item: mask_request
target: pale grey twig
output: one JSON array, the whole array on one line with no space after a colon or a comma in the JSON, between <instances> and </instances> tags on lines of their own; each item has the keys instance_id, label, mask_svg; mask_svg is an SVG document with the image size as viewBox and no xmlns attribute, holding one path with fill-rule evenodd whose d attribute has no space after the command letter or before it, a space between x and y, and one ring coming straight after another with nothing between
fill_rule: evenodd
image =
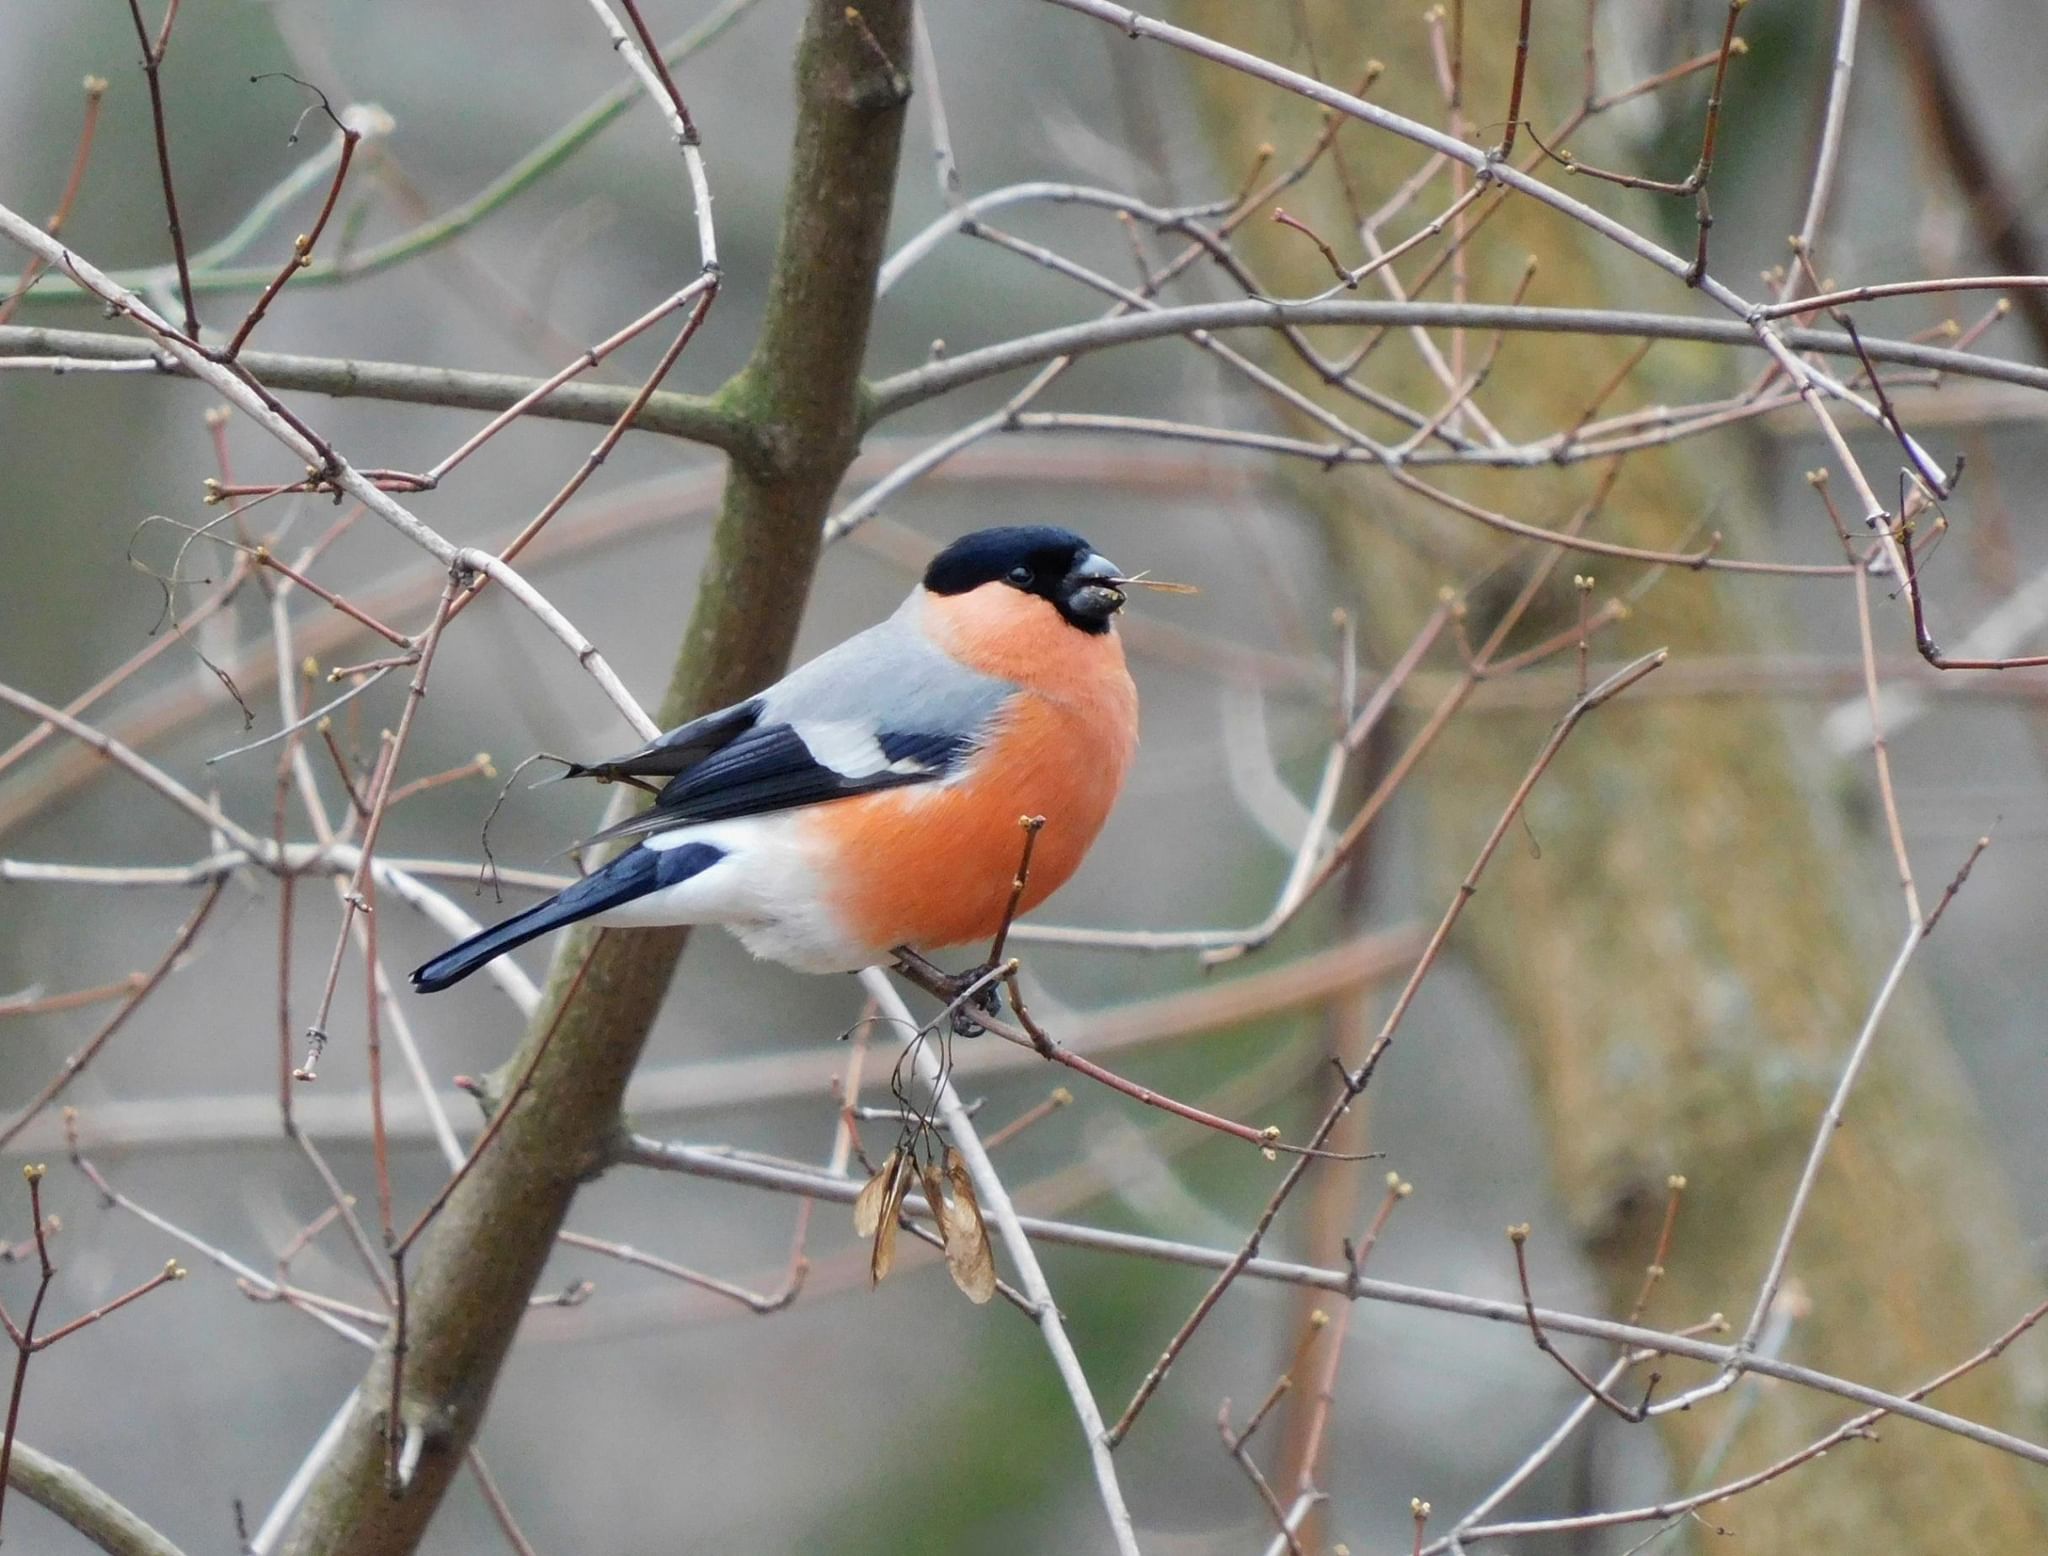
<instances>
[{"instance_id":1,"label":"pale grey twig","mask_svg":"<svg viewBox=\"0 0 2048 1556\"><path fill-rule=\"evenodd\" d=\"M1434 327L1687 341L1769 350L1755 329L1740 320L1700 318L1654 312L1479 303L1401 302L1335 298L1297 304L1251 299L1166 307L1064 326L951 356L880 379L872 386L872 420L878 420L971 383L1048 360L1197 331L1337 324L1396 327ZM1924 344L1865 336L1861 344L1872 360L2048 390L2048 369ZM1855 359L1855 345L1844 332L1788 327L1768 334L1793 350Z\"/></svg>"},{"instance_id":2,"label":"pale grey twig","mask_svg":"<svg viewBox=\"0 0 2048 1556\"><path fill-rule=\"evenodd\" d=\"M1090 1386L1066 1335L1059 1309L1006 1188L981 1145L977 1131L928 1042L914 1046L914 1062L920 1075L932 1088L949 1139L966 1164L980 1206L994 1224L1013 1265L1022 1290L1036 1307L1036 1322L1063 1381L1084 1434L1097 1485L1118 1551L1124 1556L1140 1556L1135 1533L1105 1436L1105 1425ZM922 1031L885 972L871 967L860 974L862 984L885 1017L913 1035ZM857 1193L860 1187L847 1181L844 1185Z\"/></svg>"},{"instance_id":3,"label":"pale grey twig","mask_svg":"<svg viewBox=\"0 0 2048 1556\"><path fill-rule=\"evenodd\" d=\"M1477 1524L1523 1485L1550 1461L1600 1404L1599 1394L1582 1390L1576 1403L1563 1419L1520 1463L1461 1518L1443 1544L1453 1549L1463 1534ZM1601 1391L1610 1392L1633 1361L1632 1355L1626 1353L1614 1361L1597 1381Z\"/></svg>"},{"instance_id":4,"label":"pale grey twig","mask_svg":"<svg viewBox=\"0 0 2048 1556\"><path fill-rule=\"evenodd\" d=\"M646 740L660 735L660 728L633 696L590 641L525 578L492 552L468 547L450 556L452 564L486 575L506 590L574 654L579 664L593 678L629 725Z\"/></svg>"},{"instance_id":5,"label":"pale grey twig","mask_svg":"<svg viewBox=\"0 0 2048 1556\"><path fill-rule=\"evenodd\" d=\"M545 380L502 373L465 371L445 367L245 350L236 361L260 381L277 389L428 405L442 409L501 412L529 397ZM198 377L186 363L148 340L106 332L0 325L0 352L26 358L54 356L89 362L125 363L177 377ZM738 447L746 437L739 422L697 395L658 390L635 419L633 428L722 448ZM528 418L610 426L629 408L639 391L632 386L564 383L526 411Z\"/></svg>"},{"instance_id":6,"label":"pale grey twig","mask_svg":"<svg viewBox=\"0 0 2048 1556\"><path fill-rule=\"evenodd\" d=\"M914 75L926 104L933 147L934 170L940 195L949 208L957 212L965 205L965 198L942 96L936 57L923 4L916 4L912 11ZM878 295L885 289L878 285Z\"/></svg>"},{"instance_id":7,"label":"pale grey twig","mask_svg":"<svg viewBox=\"0 0 2048 1556\"><path fill-rule=\"evenodd\" d=\"M10 209L0 205L0 235L74 278L97 298L138 323L168 355L216 391L297 457L445 565L452 562L456 547L357 470L335 450L318 446L282 415L238 371L218 363L180 333L144 301Z\"/></svg>"},{"instance_id":8,"label":"pale grey twig","mask_svg":"<svg viewBox=\"0 0 2048 1556\"><path fill-rule=\"evenodd\" d=\"M1127 212L1155 226L1180 230L1179 222L1196 215L1213 214L1228 207L1204 207L1192 212L1167 211L1120 192L1059 181L1029 181L992 190L972 197L937 218L903 244L884 263L878 275L877 296L886 295L908 271L934 251L948 237L963 231L971 231L980 218L991 212L1016 205L1043 202L1058 204L1083 204Z\"/></svg>"},{"instance_id":9,"label":"pale grey twig","mask_svg":"<svg viewBox=\"0 0 2048 1556\"><path fill-rule=\"evenodd\" d=\"M588 0L612 42L613 49L622 56L664 118L681 149L691 190L701 268L706 275L716 276L720 270L710 192L703 161L699 134L687 119L679 100L672 100L663 79L645 53L627 33L604 0Z\"/></svg>"},{"instance_id":10,"label":"pale grey twig","mask_svg":"<svg viewBox=\"0 0 2048 1556\"><path fill-rule=\"evenodd\" d=\"M111 360L87 357L52 356L14 356L0 357L0 371L42 371L57 376L76 373L155 373L161 370L159 363L152 358L136 358L124 360Z\"/></svg>"},{"instance_id":11,"label":"pale grey twig","mask_svg":"<svg viewBox=\"0 0 2048 1556\"><path fill-rule=\"evenodd\" d=\"M248 1543L246 1556L269 1556L290 1526L314 1479L338 1445L357 1402L360 1389L352 1389L294 1472Z\"/></svg>"},{"instance_id":12,"label":"pale grey twig","mask_svg":"<svg viewBox=\"0 0 2048 1556\"><path fill-rule=\"evenodd\" d=\"M208 757L205 762L210 766L236 756L267 747L315 724L380 682L399 666L391 663L361 677L351 688L312 711L294 719L267 735Z\"/></svg>"},{"instance_id":13,"label":"pale grey twig","mask_svg":"<svg viewBox=\"0 0 2048 1556\"><path fill-rule=\"evenodd\" d=\"M1733 1346L1612 1321L1537 1307L1536 1316L1543 1328L1772 1378L1886 1411L2038 1464L2048 1465L2047 1446L1866 1385ZM1507 1301L1365 1277L1349 1271L1256 1257L1243 1264L1240 1276L1511 1325L1527 1333L1528 1311L1520 1300ZM807 1167L740 1159L729 1151L660 1141L631 1134L621 1146L621 1162L850 1204L863 1186ZM1039 1241L1146 1258L1193 1268L1220 1270L1235 1264L1239 1252L1021 1215L1017 1222L1026 1235ZM922 1200L912 1195L903 1205L910 1214L925 1214Z\"/></svg>"},{"instance_id":14,"label":"pale grey twig","mask_svg":"<svg viewBox=\"0 0 2048 1556\"><path fill-rule=\"evenodd\" d=\"M1751 1315L1734 1349L1739 1353L1753 1348L1765 1325L1789 1262L1792 1244L1831 1143L1843 1122L1847 1100L1873 1045L1883 1017L1913 955L1926 936L1925 923L1914 918L1858 1032L1818 1126ZM1658 1408L1671 1409L1671 1401Z\"/></svg>"},{"instance_id":15,"label":"pale grey twig","mask_svg":"<svg viewBox=\"0 0 2048 1556\"><path fill-rule=\"evenodd\" d=\"M1841 0L1830 81L1821 134L1804 212L1795 245L1801 253L1810 253L1820 231L1834 184L1846 115L1860 23L1861 0ZM1800 267L1796 264L1787 266L1784 297L1797 287Z\"/></svg>"},{"instance_id":16,"label":"pale grey twig","mask_svg":"<svg viewBox=\"0 0 2048 1556\"><path fill-rule=\"evenodd\" d=\"M1316 1507L1328 1500L1327 1494L1315 1489L1300 1493L1288 1510L1283 1526L1266 1548L1264 1556L1287 1556L1292 1536L1298 1535L1308 1517Z\"/></svg>"}]
</instances>

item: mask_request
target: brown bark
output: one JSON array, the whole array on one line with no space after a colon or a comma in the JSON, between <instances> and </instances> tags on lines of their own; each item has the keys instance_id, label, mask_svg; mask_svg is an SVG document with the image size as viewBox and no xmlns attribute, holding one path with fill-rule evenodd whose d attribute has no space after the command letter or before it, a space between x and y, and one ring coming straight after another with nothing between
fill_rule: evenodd
<instances>
[{"instance_id":1,"label":"brown bark","mask_svg":"<svg viewBox=\"0 0 2048 1556\"><path fill-rule=\"evenodd\" d=\"M751 429L738 441L710 557L660 716L665 726L751 694L785 667L818 553L826 506L857 446L861 367L905 116L909 0L874 0L855 22L836 0L812 0L796 60L800 117L769 304L752 361L715 402ZM522 1045L500 1077L532 1074L484 1156L458 1187L411 1262L400 1421L426 1442L411 1482L396 1496L388 1487L387 1427L392 1363L387 1349L375 1356L340 1447L315 1481L289 1547L296 1556L411 1552L416 1546L479 1426L494 1382L579 1183L604 1166L627 1082L686 940L683 930L577 931L564 938L549 986Z\"/></svg>"}]
</instances>

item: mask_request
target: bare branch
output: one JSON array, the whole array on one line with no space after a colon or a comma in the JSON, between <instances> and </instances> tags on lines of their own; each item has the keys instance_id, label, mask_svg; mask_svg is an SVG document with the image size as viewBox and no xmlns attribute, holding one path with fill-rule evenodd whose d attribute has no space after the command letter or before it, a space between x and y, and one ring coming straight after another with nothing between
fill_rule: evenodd
<instances>
[{"instance_id":1,"label":"bare branch","mask_svg":"<svg viewBox=\"0 0 2048 1556\"><path fill-rule=\"evenodd\" d=\"M1200 331L1347 324L1409 328L1446 327L1690 341L1771 351L1769 340L1789 349L1855 359L1856 347L1844 332L1789 328L1765 335L1743 322L1634 311L1440 302L1386 302L1336 298L1298 302L1258 299L1179 306L1064 327L956 355L882 379L873 386L871 419L876 421L960 387L1055 358ZM1863 344L1872 360L2048 389L2048 369L1920 344L1864 337ZM12 345L8 333L0 331L0 350Z\"/></svg>"},{"instance_id":2,"label":"bare branch","mask_svg":"<svg viewBox=\"0 0 2048 1556\"><path fill-rule=\"evenodd\" d=\"M1538 1322L1551 1333L1571 1334L1774 1379L1874 1407L2035 1463L2048 1465L2048 1446L1865 1385L1772 1357L1688 1336L1538 1307ZM1528 1317L1521 1303L1352 1275L1351 1271L1256 1257L1242 1265L1242 1277L1485 1320L1527 1330ZM862 1185L803 1167L747 1159L721 1149L666 1143L635 1134L621 1148L624 1162L851 1205ZM1022 1215L1018 1225L1031 1238L1054 1244L1134 1256L1198 1269L1223 1270L1235 1263L1238 1252ZM907 1212L924 1214L923 1201L913 1194L904 1201Z\"/></svg>"},{"instance_id":3,"label":"bare branch","mask_svg":"<svg viewBox=\"0 0 2048 1556\"><path fill-rule=\"evenodd\" d=\"M108 1556L183 1556L179 1547L72 1467L49 1456L24 1441L14 1441L7 1483L66 1523Z\"/></svg>"},{"instance_id":4,"label":"bare branch","mask_svg":"<svg viewBox=\"0 0 2048 1556\"><path fill-rule=\"evenodd\" d=\"M1138 1556L1135 1534L1109 1450L1103 1419L1065 1330L1059 1309L1012 1203L951 1083L943 1076L928 1044L917 1044L914 1055L920 1074L933 1088L947 1133L967 1164L979 1202L996 1227L1028 1299L1035 1305L1037 1322L1083 1429L1096 1482L1118 1550L1128 1556ZM887 975L877 968L862 972L861 982L882 1012L912 1033L919 1031Z\"/></svg>"}]
</instances>

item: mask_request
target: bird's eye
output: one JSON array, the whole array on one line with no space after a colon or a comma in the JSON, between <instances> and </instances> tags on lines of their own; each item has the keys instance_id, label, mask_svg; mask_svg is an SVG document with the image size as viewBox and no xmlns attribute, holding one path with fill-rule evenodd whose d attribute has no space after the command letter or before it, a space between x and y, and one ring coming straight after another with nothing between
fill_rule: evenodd
<instances>
[{"instance_id":1,"label":"bird's eye","mask_svg":"<svg viewBox=\"0 0 2048 1556\"><path fill-rule=\"evenodd\" d=\"M1009 582L1021 588L1028 588L1033 583L1035 575L1031 568L1020 564L1010 570L1007 576Z\"/></svg>"}]
</instances>

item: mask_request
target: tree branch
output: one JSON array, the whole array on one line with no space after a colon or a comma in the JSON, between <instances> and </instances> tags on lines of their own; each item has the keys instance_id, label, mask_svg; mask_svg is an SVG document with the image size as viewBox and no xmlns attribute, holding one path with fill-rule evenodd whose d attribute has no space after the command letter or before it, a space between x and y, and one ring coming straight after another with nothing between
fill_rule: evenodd
<instances>
[{"instance_id":1,"label":"tree branch","mask_svg":"<svg viewBox=\"0 0 2048 1556\"><path fill-rule=\"evenodd\" d=\"M1016 1270L1021 1288L1037 1309L1034 1316L1079 1420L1103 1505L1119 1552L1137 1556L1136 1536L1105 1435L1105 1422L1065 1328L1059 1308L1004 1184L996 1173L956 1091L926 1043L916 1045L914 1059L918 1073L932 1087L946 1130L970 1172L978 1201L993 1222ZM862 985L884 1014L914 1033L919 1030L887 974L877 967L861 972Z\"/></svg>"},{"instance_id":2,"label":"tree branch","mask_svg":"<svg viewBox=\"0 0 2048 1556\"><path fill-rule=\"evenodd\" d=\"M720 399L760 435L738 448L695 609L660 716L664 726L751 694L786 666L819 547L827 504L858 445L860 369L895 178L906 99L894 70L909 59L909 0L874 0L857 30L834 0L812 0L799 50L796 143L769 303L753 358ZM372 1364L336 1449L311 1486L290 1550L300 1556L412 1550L464 1459L531 1293L581 1180L604 1165L624 1090L687 937L681 928L603 933L586 930L564 937L549 987L504 1075L525 1078L489 1154L463 1179L418 1247L410 1287L400 1426L421 1448L397 1496L386 1479L392 1336ZM899 65L888 69L874 57L876 41Z\"/></svg>"},{"instance_id":3,"label":"tree branch","mask_svg":"<svg viewBox=\"0 0 2048 1556\"><path fill-rule=\"evenodd\" d=\"M1623 1322L1538 1307L1535 1311L1544 1329L1768 1377L1884 1411L2037 1464L2048 1465L2048 1446L1849 1379L1757 1351ZM1387 1303L1526 1328L1529 1318L1523 1303L1363 1276L1356 1271L1257 1257L1242 1265L1242 1278L1326 1291L1349 1299ZM862 1188L860 1182L806 1167L739 1156L727 1149L663 1142L635 1134L619 1145L619 1161L849 1205ZM1238 1251L1020 1214L1020 1229L1036 1241L1152 1260L1195 1269L1223 1270L1237 1261ZM928 1216L923 1197L913 1193L902 1202L905 1213Z\"/></svg>"},{"instance_id":4,"label":"tree branch","mask_svg":"<svg viewBox=\"0 0 2048 1556\"><path fill-rule=\"evenodd\" d=\"M971 383L1061 357L1205 330L1344 324L1384 327L1440 327L1696 341L1720 345L1769 349L1755 327L1740 320L1708 319L1645 311L1434 302L1387 302L1343 298L1294 301L1250 298L1235 301L1165 308L1062 327L956 355L885 378L872 386L872 419L876 421ZM2048 369L1933 346L1864 337L1862 345L1872 360L2048 389ZM1776 332L1789 349L1857 358L1855 344L1843 332L1788 328ZM13 331L0 330L0 350L5 348Z\"/></svg>"},{"instance_id":5,"label":"tree branch","mask_svg":"<svg viewBox=\"0 0 2048 1556\"><path fill-rule=\"evenodd\" d=\"M245 350L236 361L272 389L309 392L337 398L365 398L487 412L503 412L543 385L543 379L406 364ZM194 377L192 370L150 341L108 332L0 326L0 357L53 358L72 362L153 363L167 376ZM672 436L733 452L753 431L750 423L712 398L664 390L653 395L633 424L634 429ZM638 390L633 386L566 383L524 412L535 419L609 425L628 409Z\"/></svg>"},{"instance_id":6,"label":"tree branch","mask_svg":"<svg viewBox=\"0 0 2048 1556\"><path fill-rule=\"evenodd\" d=\"M18 1439L13 1444L7 1484L59 1518L109 1556L183 1556L179 1547L80 1473Z\"/></svg>"}]
</instances>

